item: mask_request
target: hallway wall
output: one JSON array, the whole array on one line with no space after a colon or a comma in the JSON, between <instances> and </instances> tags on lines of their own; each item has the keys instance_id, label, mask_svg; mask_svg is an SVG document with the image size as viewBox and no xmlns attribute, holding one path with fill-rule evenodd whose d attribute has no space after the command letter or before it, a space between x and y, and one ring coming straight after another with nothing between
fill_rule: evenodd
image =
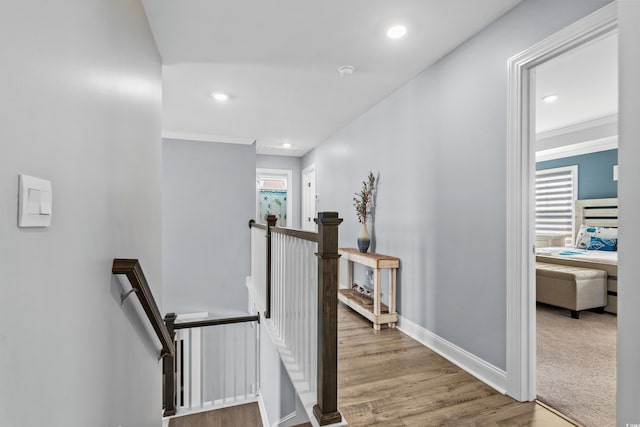
<instances>
[{"instance_id":1,"label":"hallway wall","mask_svg":"<svg viewBox=\"0 0 640 427\"><path fill-rule=\"evenodd\" d=\"M0 9L0 94L0 263L0 425L10 427L36 426L67 427L159 427L161 415L161 366L157 363L158 349L145 329L146 321L135 312L134 297L120 306L120 284L111 273L113 257L139 258L155 297L161 301L161 190L160 186L161 72L161 62L142 6L138 0L69 0L62 2L2 2ZM27 174L53 181L53 219L49 228L27 229L17 227L18 174Z\"/></svg>"},{"instance_id":2,"label":"hallway wall","mask_svg":"<svg viewBox=\"0 0 640 427\"><path fill-rule=\"evenodd\" d=\"M340 245L353 247L359 230L352 202L353 193L358 191L369 170L380 174L373 234L373 250L401 258L398 291L398 306L401 316L501 370L506 369L506 200L507 62L509 58L607 3L594 0L526 0L324 142L303 158L303 167L315 162L318 172L318 210L337 210L345 220L340 229Z\"/></svg>"},{"instance_id":3,"label":"hallway wall","mask_svg":"<svg viewBox=\"0 0 640 427\"><path fill-rule=\"evenodd\" d=\"M186 313L207 311L222 316L246 313L248 297L245 281L250 274L250 230L247 223L255 216L255 172L256 158L254 145L247 145L163 139L163 230L164 312Z\"/></svg>"}]
</instances>

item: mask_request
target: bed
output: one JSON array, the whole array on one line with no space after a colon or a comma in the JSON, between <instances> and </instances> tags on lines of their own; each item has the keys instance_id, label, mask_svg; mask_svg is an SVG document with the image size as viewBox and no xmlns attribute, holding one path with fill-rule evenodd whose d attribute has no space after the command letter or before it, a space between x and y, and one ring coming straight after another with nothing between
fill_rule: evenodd
<instances>
[{"instance_id":1,"label":"bed","mask_svg":"<svg viewBox=\"0 0 640 427\"><path fill-rule=\"evenodd\" d=\"M617 273L618 251L588 250L579 248L559 246L537 247L541 240L537 237L536 254L536 261L540 262L600 270L607 272L607 304L604 310L610 313L617 313ZM574 242L582 225L598 227L607 227L618 228L618 198L607 198L605 199L588 199L576 201ZM557 239L554 243L558 243Z\"/></svg>"}]
</instances>

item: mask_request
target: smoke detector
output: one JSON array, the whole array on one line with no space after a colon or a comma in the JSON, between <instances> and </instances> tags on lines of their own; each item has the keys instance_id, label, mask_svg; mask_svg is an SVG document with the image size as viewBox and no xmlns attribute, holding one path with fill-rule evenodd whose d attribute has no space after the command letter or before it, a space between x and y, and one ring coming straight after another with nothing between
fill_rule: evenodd
<instances>
[{"instance_id":1,"label":"smoke detector","mask_svg":"<svg viewBox=\"0 0 640 427\"><path fill-rule=\"evenodd\" d=\"M338 71L341 76L348 76L352 75L355 70L355 67L350 65L344 65L339 67L338 66Z\"/></svg>"}]
</instances>

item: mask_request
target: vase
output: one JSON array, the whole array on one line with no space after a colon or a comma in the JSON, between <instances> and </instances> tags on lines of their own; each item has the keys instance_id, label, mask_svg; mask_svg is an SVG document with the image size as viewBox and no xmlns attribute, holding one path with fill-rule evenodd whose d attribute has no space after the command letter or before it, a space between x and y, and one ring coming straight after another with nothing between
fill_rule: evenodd
<instances>
[{"instance_id":1,"label":"vase","mask_svg":"<svg viewBox=\"0 0 640 427\"><path fill-rule=\"evenodd\" d=\"M358 248L361 253L366 253L368 250L370 243L370 236L367 228L366 223L364 223L360 232L357 238L357 244Z\"/></svg>"}]
</instances>

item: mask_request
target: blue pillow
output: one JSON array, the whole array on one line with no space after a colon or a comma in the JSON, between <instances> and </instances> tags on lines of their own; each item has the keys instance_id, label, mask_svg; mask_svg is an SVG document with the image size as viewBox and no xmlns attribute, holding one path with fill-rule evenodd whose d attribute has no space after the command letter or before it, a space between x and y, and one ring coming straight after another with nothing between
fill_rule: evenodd
<instances>
[{"instance_id":1,"label":"blue pillow","mask_svg":"<svg viewBox=\"0 0 640 427\"><path fill-rule=\"evenodd\" d=\"M594 236L590 238L589 245L586 250L617 251L617 238L603 238Z\"/></svg>"}]
</instances>

